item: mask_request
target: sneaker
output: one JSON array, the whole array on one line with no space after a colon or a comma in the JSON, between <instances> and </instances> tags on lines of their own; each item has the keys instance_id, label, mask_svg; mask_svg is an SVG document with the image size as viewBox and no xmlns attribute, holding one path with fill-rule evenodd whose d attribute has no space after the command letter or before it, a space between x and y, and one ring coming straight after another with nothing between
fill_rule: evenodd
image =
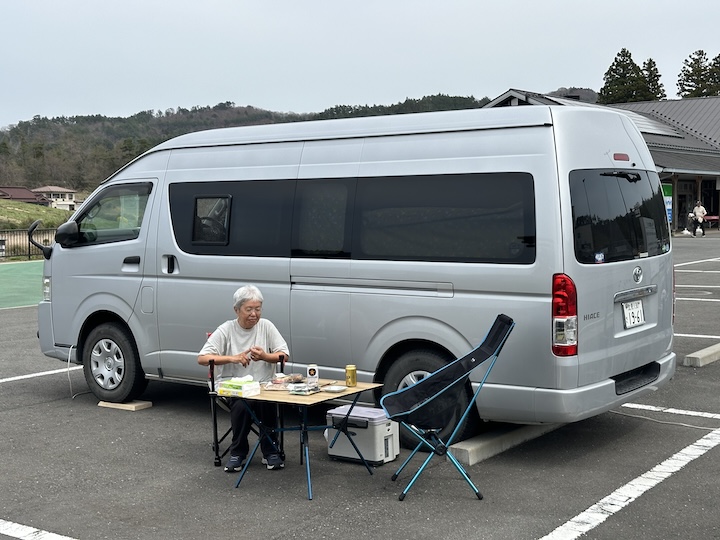
<instances>
[{"instance_id":1,"label":"sneaker","mask_svg":"<svg viewBox=\"0 0 720 540\"><path fill-rule=\"evenodd\" d=\"M279 470L285 467L284 461L281 455L273 453L262 459L262 463L267 466L267 470Z\"/></svg>"},{"instance_id":2,"label":"sneaker","mask_svg":"<svg viewBox=\"0 0 720 540\"><path fill-rule=\"evenodd\" d=\"M246 458L242 456L231 456L224 468L224 471L229 473L233 472L237 472L241 471L246 462Z\"/></svg>"}]
</instances>

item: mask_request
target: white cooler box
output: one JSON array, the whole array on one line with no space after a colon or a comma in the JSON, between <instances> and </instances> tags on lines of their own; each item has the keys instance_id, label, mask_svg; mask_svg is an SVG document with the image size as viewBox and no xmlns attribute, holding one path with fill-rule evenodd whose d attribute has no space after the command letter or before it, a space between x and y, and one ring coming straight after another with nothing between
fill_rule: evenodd
<instances>
[{"instance_id":1,"label":"white cooler box","mask_svg":"<svg viewBox=\"0 0 720 540\"><path fill-rule=\"evenodd\" d=\"M366 461L373 465L379 465L396 459L399 454L399 423L388 419L382 409L355 406L348 419L348 431L355 434L353 439ZM361 462L352 445L345 435L340 433L333 447L329 446L338 430L331 428L325 431L328 442L328 453L333 458L351 461ZM328 425L338 424L347 413L350 405L345 405L327 411L326 418Z\"/></svg>"}]
</instances>

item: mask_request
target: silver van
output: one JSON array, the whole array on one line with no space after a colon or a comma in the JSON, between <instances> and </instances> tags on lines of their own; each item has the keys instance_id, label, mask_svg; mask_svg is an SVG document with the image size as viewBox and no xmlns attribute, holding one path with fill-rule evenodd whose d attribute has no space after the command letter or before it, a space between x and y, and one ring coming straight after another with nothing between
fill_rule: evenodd
<instances>
[{"instance_id":1,"label":"silver van","mask_svg":"<svg viewBox=\"0 0 720 540\"><path fill-rule=\"evenodd\" d=\"M674 374L673 332L674 298L670 234L660 181L648 150L636 126L622 113L598 108L534 106L401 115L221 129L183 135L149 150L105 181L57 232L54 245L45 249L44 298L39 305L39 339L44 354L83 365L88 384L98 398L113 402L139 397L148 379L204 384L208 373L195 360L208 332L232 316L232 292L241 284L254 283L265 293L264 315L274 322L289 343L292 361L287 370L301 373L307 363L319 364L322 378L342 379L345 364L357 364L359 380L383 382L383 394L413 382L478 345L498 313L508 313L517 325L477 402L478 415L467 429L480 419L519 423L573 422L601 413L666 384Z\"/></svg>"}]
</instances>

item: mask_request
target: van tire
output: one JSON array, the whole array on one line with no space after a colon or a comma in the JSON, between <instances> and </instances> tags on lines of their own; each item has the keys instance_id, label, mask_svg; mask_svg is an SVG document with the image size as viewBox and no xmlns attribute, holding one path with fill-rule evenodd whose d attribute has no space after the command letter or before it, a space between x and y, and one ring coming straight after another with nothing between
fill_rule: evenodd
<instances>
[{"instance_id":1,"label":"van tire","mask_svg":"<svg viewBox=\"0 0 720 540\"><path fill-rule=\"evenodd\" d=\"M382 395L399 390L413 384L433 372L448 364L452 360L432 350L426 349L419 349L407 352L398 357L391 365L386 375L382 389ZM451 423L439 433L444 440L452 433L470 401L471 394L468 389L458 400L458 407ZM475 410L471 410L465 423L454 442L458 442L476 434L479 426L479 416ZM401 428L399 433L401 445L406 448L415 448L418 443L418 439L408 433L406 429Z\"/></svg>"},{"instance_id":2,"label":"van tire","mask_svg":"<svg viewBox=\"0 0 720 540\"><path fill-rule=\"evenodd\" d=\"M117 403L129 401L139 396L146 388L147 382L140 364L135 345L124 329L115 323L103 323L92 330L85 341L83 352L83 369L86 381L93 394L100 400Z\"/></svg>"}]
</instances>

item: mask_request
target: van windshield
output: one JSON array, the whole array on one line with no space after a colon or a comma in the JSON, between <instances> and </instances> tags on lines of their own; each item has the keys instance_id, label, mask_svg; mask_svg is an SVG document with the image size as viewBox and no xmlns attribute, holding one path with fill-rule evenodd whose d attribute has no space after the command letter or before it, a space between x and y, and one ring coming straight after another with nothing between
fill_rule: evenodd
<instances>
[{"instance_id":1,"label":"van windshield","mask_svg":"<svg viewBox=\"0 0 720 540\"><path fill-rule=\"evenodd\" d=\"M570 191L572 206L575 254L578 262L591 264L621 261L660 255L670 250L670 234L663 194L658 176L654 172L630 170L594 169L571 171L570 176Z\"/></svg>"}]
</instances>

